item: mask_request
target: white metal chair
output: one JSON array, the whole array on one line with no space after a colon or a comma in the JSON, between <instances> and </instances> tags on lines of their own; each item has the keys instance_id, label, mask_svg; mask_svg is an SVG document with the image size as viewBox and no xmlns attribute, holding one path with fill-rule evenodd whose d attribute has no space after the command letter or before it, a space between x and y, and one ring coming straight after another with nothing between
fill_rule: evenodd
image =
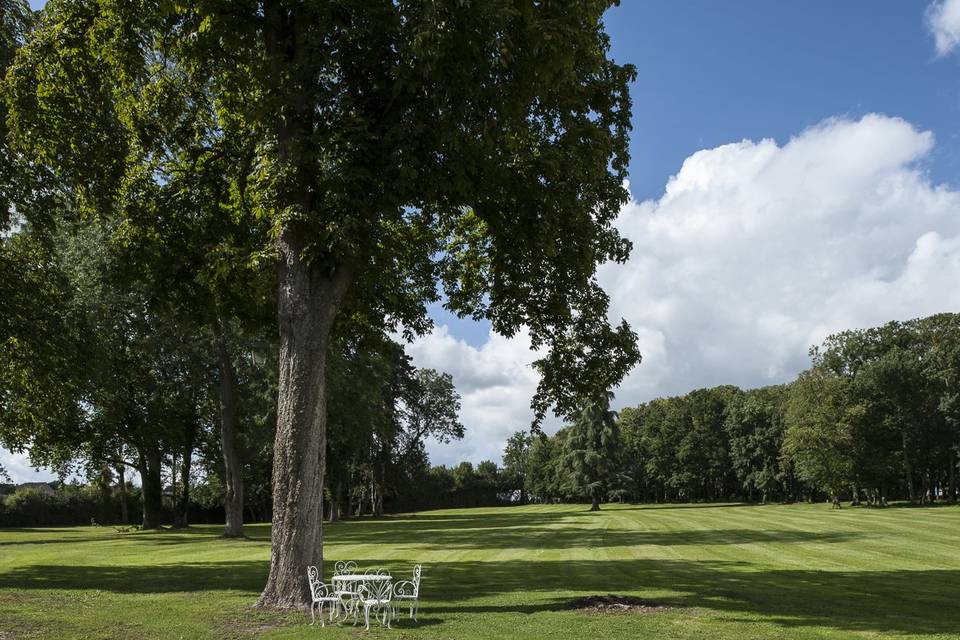
<instances>
[{"instance_id":1,"label":"white metal chair","mask_svg":"<svg viewBox=\"0 0 960 640\"><path fill-rule=\"evenodd\" d=\"M400 580L394 584L392 597L393 603L394 615L397 615L397 608L409 603L410 610L409 617L416 621L418 606L419 587L421 578L422 566L418 564L414 566L412 580Z\"/></svg>"},{"instance_id":2,"label":"white metal chair","mask_svg":"<svg viewBox=\"0 0 960 640\"><path fill-rule=\"evenodd\" d=\"M332 582L336 596L353 598L356 594L355 590L356 584L352 582L344 582L334 579ZM350 575L358 573L358 566L356 562L350 561L337 561L334 566L334 577L345 575Z\"/></svg>"},{"instance_id":3,"label":"white metal chair","mask_svg":"<svg viewBox=\"0 0 960 640\"><path fill-rule=\"evenodd\" d=\"M392 591L390 580L375 580L371 579L362 581L357 591L357 604L363 606L364 611L365 629L370 630L370 614L373 609L376 620L382 615L382 624L390 629L392 609L391 601Z\"/></svg>"},{"instance_id":4,"label":"white metal chair","mask_svg":"<svg viewBox=\"0 0 960 640\"><path fill-rule=\"evenodd\" d=\"M316 620L316 610L319 609L321 625L325 626L323 618L324 614L323 609L324 605L330 603L330 611L329 615L332 623L335 613L341 604L341 600L340 596L336 594L332 586L322 582L320 573L316 566L308 566L307 571L307 575L311 593L312 600L311 605L311 624L315 624Z\"/></svg>"}]
</instances>

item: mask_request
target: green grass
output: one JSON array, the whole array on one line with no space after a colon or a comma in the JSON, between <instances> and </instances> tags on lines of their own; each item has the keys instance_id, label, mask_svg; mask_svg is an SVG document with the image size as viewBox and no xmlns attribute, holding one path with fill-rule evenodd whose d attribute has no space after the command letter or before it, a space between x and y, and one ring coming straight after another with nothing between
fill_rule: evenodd
<instances>
[{"instance_id":1,"label":"green grass","mask_svg":"<svg viewBox=\"0 0 960 640\"><path fill-rule=\"evenodd\" d=\"M804 638L960 638L960 507L831 510L825 505L765 506L696 505L610 506L595 514L578 505L439 511L326 526L326 560L352 559L364 566L386 566L396 574L407 573L414 562L424 563L420 624L403 619L392 631L311 627L303 614L276 615L250 609L269 569L269 527L249 526L250 540L221 540L218 527L196 527L187 532L119 533L112 528L0 529L0 638L313 638L378 637L415 638ZM565 602L578 596L610 593L641 596L675 606L662 613L601 615L564 610Z\"/></svg>"}]
</instances>

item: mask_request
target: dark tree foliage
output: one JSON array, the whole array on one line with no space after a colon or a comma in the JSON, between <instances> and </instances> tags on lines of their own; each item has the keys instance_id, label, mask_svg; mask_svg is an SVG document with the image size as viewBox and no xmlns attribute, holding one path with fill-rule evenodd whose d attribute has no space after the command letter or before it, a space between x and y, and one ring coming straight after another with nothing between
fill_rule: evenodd
<instances>
[{"instance_id":1,"label":"dark tree foliage","mask_svg":"<svg viewBox=\"0 0 960 640\"><path fill-rule=\"evenodd\" d=\"M741 486L747 493L747 500L752 501L758 496L763 503L774 497L782 499L794 495L796 480L789 462L782 457L781 452L785 427L785 406L788 390L786 386L771 386L746 391L732 396L726 408L724 426L729 442L731 464Z\"/></svg>"},{"instance_id":2,"label":"dark tree foliage","mask_svg":"<svg viewBox=\"0 0 960 640\"><path fill-rule=\"evenodd\" d=\"M564 452L561 465L563 478L562 485L569 494L584 497L590 501L592 510L599 510L601 502L607 498L608 492L614 488L620 463L620 432L616 413L609 408L613 396L610 392L586 401L577 419L569 429L563 442Z\"/></svg>"},{"instance_id":3,"label":"dark tree foliage","mask_svg":"<svg viewBox=\"0 0 960 640\"><path fill-rule=\"evenodd\" d=\"M504 482L504 488L512 498L514 495L520 504L527 504L526 481L530 466L530 452L534 436L528 432L518 431L511 436L507 441L503 455L503 466L502 475Z\"/></svg>"}]
</instances>

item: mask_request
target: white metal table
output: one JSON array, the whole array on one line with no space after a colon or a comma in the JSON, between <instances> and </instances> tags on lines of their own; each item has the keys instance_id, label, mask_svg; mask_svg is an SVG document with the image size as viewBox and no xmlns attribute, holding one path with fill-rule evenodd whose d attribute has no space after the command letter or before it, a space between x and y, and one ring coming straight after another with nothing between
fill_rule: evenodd
<instances>
[{"instance_id":1,"label":"white metal table","mask_svg":"<svg viewBox=\"0 0 960 640\"><path fill-rule=\"evenodd\" d=\"M387 574L374 574L364 573L362 574L346 574L334 575L332 579L333 587L336 594L340 595L342 599L346 597L343 608L343 615L338 617L338 622L342 621L352 614L354 619L353 624L358 622L359 605L358 592L359 586L364 583L387 583L383 587L388 594L391 589L392 577ZM384 620L389 627L388 615Z\"/></svg>"}]
</instances>

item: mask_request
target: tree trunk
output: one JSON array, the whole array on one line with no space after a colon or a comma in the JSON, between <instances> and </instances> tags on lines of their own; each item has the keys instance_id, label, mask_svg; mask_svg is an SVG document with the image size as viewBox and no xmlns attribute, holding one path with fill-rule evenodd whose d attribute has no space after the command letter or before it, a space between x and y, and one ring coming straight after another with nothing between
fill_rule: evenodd
<instances>
[{"instance_id":1,"label":"tree trunk","mask_svg":"<svg viewBox=\"0 0 960 640\"><path fill-rule=\"evenodd\" d=\"M140 453L140 468L142 491L143 512L142 529L161 529L162 511L162 488L161 469L162 457L159 451L155 449L147 452L146 455Z\"/></svg>"},{"instance_id":2,"label":"tree trunk","mask_svg":"<svg viewBox=\"0 0 960 640\"><path fill-rule=\"evenodd\" d=\"M179 493L176 497L176 502L174 520L174 528L185 528L189 527L188 516L189 500L190 472L192 460L192 445L188 445L184 447L181 468L181 484Z\"/></svg>"},{"instance_id":3,"label":"tree trunk","mask_svg":"<svg viewBox=\"0 0 960 640\"><path fill-rule=\"evenodd\" d=\"M224 462L224 480L225 490L224 497L225 519L224 537L244 537L243 522L244 500L242 470L242 464L238 453L236 440L237 424L237 410L236 377L231 357L226 344L226 324L221 319L217 345L220 377L219 384L219 396L221 412L221 449Z\"/></svg>"},{"instance_id":4,"label":"tree trunk","mask_svg":"<svg viewBox=\"0 0 960 640\"><path fill-rule=\"evenodd\" d=\"M129 525L129 513L127 497L127 491L125 479L125 470L124 465L118 464L116 468L118 476L119 494L121 513L121 521L123 525Z\"/></svg>"},{"instance_id":5,"label":"tree trunk","mask_svg":"<svg viewBox=\"0 0 960 640\"><path fill-rule=\"evenodd\" d=\"M342 500L342 481L338 481L335 486L331 494L329 522L332 523L339 521L341 498Z\"/></svg>"},{"instance_id":6,"label":"tree trunk","mask_svg":"<svg viewBox=\"0 0 960 640\"><path fill-rule=\"evenodd\" d=\"M913 472L908 449L908 438L905 430L902 434L903 459L908 493L908 498L911 503L916 503L916 496L914 484Z\"/></svg>"},{"instance_id":7,"label":"tree trunk","mask_svg":"<svg viewBox=\"0 0 960 640\"><path fill-rule=\"evenodd\" d=\"M956 503L957 497L956 468L957 464L956 455L956 450L951 447L949 455L948 492L948 499L950 503Z\"/></svg>"},{"instance_id":8,"label":"tree trunk","mask_svg":"<svg viewBox=\"0 0 960 640\"><path fill-rule=\"evenodd\" d=\"M278 411L273 466L273 505L271 566L267 583L258 601L258 606L285 608L305 608L311 601L304 570L310 565L322 566L322 485L326 453L325 432L326 422L325 367L329 338L338 305L349 283L349 271L341 267L331 274L317 266L311 266L303 259L304 241L289 225L280 233L279 244L281 259L279 271L278 315L280 334Z\"/></svg>"}]
</instances>

